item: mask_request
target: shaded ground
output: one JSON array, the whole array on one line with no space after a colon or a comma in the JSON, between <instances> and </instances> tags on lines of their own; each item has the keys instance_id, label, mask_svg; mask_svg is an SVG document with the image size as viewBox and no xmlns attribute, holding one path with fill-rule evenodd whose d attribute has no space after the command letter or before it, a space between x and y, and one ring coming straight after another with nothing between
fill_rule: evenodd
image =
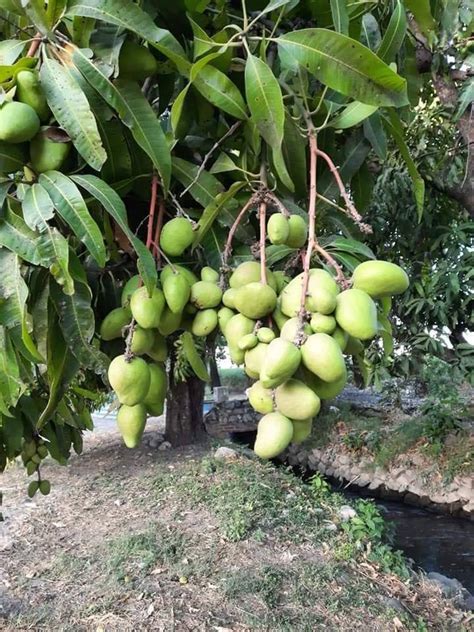
<instances>
[{"instance_id":1,"label":"shaded ground","mask_svg":"<svg viewBox=\"0 0 474 632\"><path fill-rule=\"evenodd\" d=\"M5 521L0 549L0 629L18 632L25 630L86 631L197 630L223 632L248 630L295 631L366 629L372 631L411 630L469 630L473 620L440 597L439 591L419 578L401 579L372 561L337 520L341 501L323 491L319 495L290 474L242 456L231 462L216 461L207 447L175 451L126 450L112 430L86 439L84 456L74 458L66 468L47 462L43 473L53 484L50 496L25 500L26 478L22 467L11 467L3 477ZM387 552L387 564L394 562Z\"/></svg>"}]
</instances>

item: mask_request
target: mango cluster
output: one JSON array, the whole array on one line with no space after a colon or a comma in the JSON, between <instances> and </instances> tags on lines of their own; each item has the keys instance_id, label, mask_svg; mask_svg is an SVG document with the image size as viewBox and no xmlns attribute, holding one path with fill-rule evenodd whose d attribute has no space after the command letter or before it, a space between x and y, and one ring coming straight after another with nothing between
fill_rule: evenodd
<instances>
[{"instance_id":1,"label":"mango cluster","mask_svg":"<svg viewBox=\"0 0 474 632\"><path fill-rule=\"evenodd\" d=\"M6 100L0 107L0 174L6 175L15 173L28 164L37 174L47 171L58 169L63 165L71 150L71 142L65 133L55 125L46 125L50 120L52 116L36 70L21 70L16 76L14 100Z\"/></svg>"},{"instance_id":2,"label":"mango cluster","mask_svg":"<svg viewBox=\"0 0 474 632\"><path fill-rule=\"evenodd\" d=\"M48 449L44 440L40 438L36 439L33 438L28 440L24 440L21 453L21 456L23 463L26 467L27 475L30 476L37 472L42 461L44 459L48 456ZM41 494L46 495L50 493L51 486L49 480L42 479L29 482L27 492L29 497L32 498L39 490Z\"/></svg>"},{"instance_id":3,"label":"mango cluster","mask_svg":"<svg viewBox=\"0 0 474 632\"><path fill-rule=\"evenodd\" d=\"M291 280L280 272L265 271L266 283L262 282L260 264L256 262L246 262L237 267L229 279L229 288L223 295L224 306L218 314L222 330L227 341L231 358L236 364L243 365L248 376L257 380L247 392L251 406L263 416L259 423L254 451L261 457L267 459L277 456L291 443L302 443L310 434L313 420L320 410L321 400L333 398L342 391L348 379L344 354L355 355L363 351L365 342L374 338L378 332L379 299L401 293L407 289L409 281L403 269L394 264L382 261L368 261L357 266L353 273L351 289L341 290L331 275L325 270L317 268L309 270L308 287L302 308L302 301L304 277L303 272Z\"/></svg>"}]
</instances>

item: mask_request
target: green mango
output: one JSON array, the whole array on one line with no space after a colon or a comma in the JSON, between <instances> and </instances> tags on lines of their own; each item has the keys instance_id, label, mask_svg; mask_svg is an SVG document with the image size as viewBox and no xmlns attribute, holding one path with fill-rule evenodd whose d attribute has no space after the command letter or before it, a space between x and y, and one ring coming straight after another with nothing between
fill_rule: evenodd
<instances>
[{"instance_id":1,"label":"green mango","mask_svg":"<svg viewBox=\"0 0 474 632\"><path fill-rule=\"evenodd\" d=\"M292 376L297 369L301 361L301 354L300 349L290 342L281 338L275 338L268 346L267 352L261 370L261 379L264 386L269 386L266 382L271 381L272 385L276 386Z\"/></svg>"},{"instance_id":2,"label":"green mango","mask_svg":"<svg viewBox=\"0 0 474 632\"><path fill-rule=\"evenodd\" d=\"M281 310L279 303L280 303L280 300L279 300L275 309L272 313L272 319L280 331L281 331L284 325L289 319Z\"/></svg>"},{"instance_id":3,"label":"green mango","mask_svg":"<svg viewBox=\"0 0 474 632\"><path fill-rule=\"evenodd\" d=\"M273 412L274 406L273 398L271 389L264 388L260 381L256 381L247 391L248 401L254 410L262 414L267 414Z\"/></svg>"},{"instance_id":4,"label":"green mango","mask_svg":"<svg viewBox=\"0 0 474 632\"><path fill-rule=\"evenodd\" d=\"M297 445L303 443L311 435L313 419L309 418L304 420L292 420L293 426L293 435L291 443Z\"/></svg>"},{"instance_id":5,"label":"green mango","mask_svg":"<svg viewBox=\"0 0 474 632\"><path fill-rule=\"evenodd\" d=\"M135 405L122 405L117 414L117 425L126 447L130 448L134 448L138 446L141 440L145 428L147 412L145 405L141 404L137 404Z\"/></svg>"},{"instance_id":6,"label":"green mango","mask_svg":"<svg viewBox=\"0 0 474 632\"><path fill-rule=\"evenodd\" d=\"M10 174L22 170L27 161L27 154L25 146L20 144L13 144L0 141L0 174Z\"/></svg>"},{"instance_id":7,"label":"green mango","mask_svg":"<svg viewBox=\"0 0 474 632\"><path fill-rule=\"evenodd\" d=\"M150 383L150 372L147 364L142 358L135 357L128 362L123 354L113 359L109 366L108 373L109 382L116 394L120 403L133 406L143 401L148 391Z\"/></svg>"},{"instance_id":8,"label":"green mango","mask_svg":"<svg viewBox=\"0 0 474 632\"><path fill-rule=\"evenodd\" d=\"M304 374L305 376L305 382L316 394L321 400L327 400L332 399L342 392L347 382L347 368L343 374L339 379L332 382L327 382L321 379L312 372L305 370Z\"/></svg>"},{"instance_id":9,"label":"green mango","mask_svg":"<svg viewBox=\"0 0 474 632\"><path fill-rule=\"evenodd\" d=\"M244 359L246 373L253 379L258 379L260 375L261 370L265 356L268 350L268 345L264 343L258 343L256 346L246 351Z\"/></svg>"},{"instance_id":10,"label":"green mango","mask_svg":"<svg viewBox=\"0 0 474 632\"><path fill-rule=\"evenodd\" d=\"M16 91L15 95L17 100L28 105L34 109L41 122L47 121L51 114L44 92L41 86L38 72L35 70L21 70L16 75Z\"/></svg>"},{"instance_id":11,"label":"green mango","mask_svg":"<svg viewBox=\"0 0 474 632\"><path fill-rule=\"evenodd\" d=\"M206 281L214 283L218 283L220 278L219 273L219 272L208 266L206 266L202 268L201 273L201 279L202 281Z\"/></svg>"},{"instance_id":12,"label":"green mango","mask_svg":"<svg viewBox=\"0 0 474 632\"><path fill-rule=\"evenodd\" d=\"M211 308L199 311L194 318L191 330L194 335L201 337L209 335L216 328L218 324L218 320L217 311Z\"/></svg>"},{"instance_id":13,"label":"green mango","mask_svg":"<svg viewBox=\"0 0 474 632\"><path fill-rule=\"evenodd\" d=\"M300 321L299 317L294 317L287 320L283 326L280 333L281 338L293 343L297 342L296 338L300 329ZM302 331L303 335L303 339L312 334L312 330L308 323L304 323Z\"/></svg>"},{"instance_id":14,"label":"green mango","mask_svg":"<svg viewBox=\"0 0 474 632\"><path fill-rule=\"evenodd\" d=\"M244 336L238 341L238 346L242 351L246 351L252 349L257 346L259 340L257 336L253 333Z\"/></svg>"},{"instance_id":15,"label":"green mango","mask_svg":"<svg viewBox=\"0 0 474 632\"><path fill-rule=\"evenodd\" d=\"M338 344L329 334L319 333L310 335L301 348L302 360L305 367L322 379L328 382L336 381L345 373L346 369L343 354Z\"/></svg>"},{"instance_id":16,"label":"green mango","mask_svg":"<svg viewBox=\"0 0 474 632\"><path fill-rule=\"evenodd\" d=\"M28 486L27 490L27 494L29 498L33 498L37 492L39 488L39 482L37 481L31 481Z\"/></svg>"},{"instance_id":17,"label":"green mango","mask_svg":"<svg viewBox=\"0 0 474 632\"><path fill-rule=\"evenodd\" d=\"M286 449L292 440L294 430L292 422L286 417L278 413L269 413L260 420L257 427L257 434L254 449L255 454L263 459L270 459L276 457Z\"/></svg>"},{"instance_id":18,"label":"green mango","mask_svg":"<svg viewBox=\"0 0 474 632\"><path fill-rule=\"evenodd\" d=\"M139 275L135 275L130 278L126 282L123 287L121 295L121 303L122 307L127 307L129 306L132 294L142 285L141 278Z\"/></svg>"},{"instance_id":19,"label":"green mango","mask_svg":"<svg viewBox=\"0 0 474 632\"><path fill-rule=\"evenodd\" d=\"M30 140L38 133L40 126L40 121L34 109L30 106L24 103L18 102L5 102L0 108L0 141L5 141L11 143L22 143Z\"/></svg>"},{"instance_id":20,"label":"green mango","mask_svg":"<svg viewBox=\"0 0 474 632\"><path fill-rule=\"evenodd\" d=\"M238 348L238 342L247 334L253 333L255 325L255 321L248 318L241 314L237 314L229 319L225 327L225 335L228 345L231 359L235 364L239 365L244 362L245 352Z\"/></svg>"},{"instance_id":21,"label":"green mango","mask_svg":"<svg viewBox=\"0 0 474 632\"><path fill-rule=\"evenodd\" d=\"M139 82L143 81L148 77L155 74L158 68L157 61L149 49L131 40L125 40L120 50L118 62L119 62L119 77L123 79L128 79Z\"/></svg>"},{"instance_id":22,"label":"green mango","mask_svg":"<svg viewBox=\"0 0 474 632\"><path fill-rule=\"evenodd\" d=\"M346 346L344 350L346 354L351 355L358 355L364 352L364 346L361 341L356 338L349 336Z\"/></svg>"},{"instance_id":23,"label":"green mango","mask_svg":"<svg viewBox=\"0 0 474 632\"><path fill-rule=\"evenodd\" d=\"M150 373L150 383L148 391L143 401L143 403L147 408L152 405L157 404L163 404L166 397L167 389L167 379L166 372L162 364L152 363L148 365Z\"/></svg>"},{"instance_id":24,"label":"green mango","mask_svg":"<svg viewBox=\"0 0 474 632\"><path fill-rule=\"evenodd\" d=\"M166 341L165 337L161 335L158 331L153 331L154 339L152 347L147 351L147 355L157 362L165 362L167 357L167 348Z\"/></svg>"},{"instance_id":25,"label":"green mango","mask_svg":"<svg viewBox=\"0 0 474 632\"><path fill-rule=\"evenodd\" d=\"M349 338L349 334L340 327L336 325L336 328L330 336L336 341L340 348L343 353L346 349Z\"/></svg>"},{"instance_id":26,"label":"green mango","mask_svg":"<svg viewBox=\"0 0 474 632\"><path fill-rule=\"evenodd\" d=\"M285 244L289 238L290 230L288 218L281 213L276 213L271 215L267 224L267 232L268 238L272 244L276 245Z\"/></svg>"},{"instance_id":27,"label":"green mango","mask_svg":"<svg viewBox=\"0 0 474 632\"><path fill-rule=\"evenodd\" d=\"M307 386L302 382L296 379L290 379L285 382L276 388L275 393L276 410L287 417L291 415L291 419L296 420L304 420L316 416L319 412L321 405L319 397Z\"/></svg>"},{"instance_id":28,"label":"green mango","mask_svg":"<svg viewBox=\"0 0 474 632\"><path fill-rule=\"evenodd\" d=\"M340 327L346 331L349 335L362 340L367 340L372 338L377 334L378 328L377 309L375 304L371 297L365 292L359 289L349 289L340 293L337 298L337 304L335 314L336 320Z\"/></svg>"},{"instance_id":29,"label":"green mango","mask_svg":"<svg viewBox=\"0 0 474 632\"><path fill-rule=\"evenodd\" d=\"M355 269L352 276L353 288L362 290L374 298L396 295L405 292L409 286L409 278L405 271L399 266L393 263L379 260L374 260L361 263Z\"/></svg>"},{"instance_id":30,"label":"green mango","mask_svg":"<svg viewBox=\"0 0 474 632\"><path fill-rule=\"evenodd\" d=\"M289 231L288 237L286 241L286 245L290 247L298 249L303 247L305 244L307 239L308 229L307 224L304 218L298 215L291 215L288 219L288 223Z\"/></svg>"},{"instance_id":31,"label":"green mango","mask_svg":"<svg viewBox=\"0 0 474 632\"><path fill-rule=\"evenodd\" d=\"M335 331L336 327L336 319L332 316L319 313L312 314L310 324L311 328L314 333L322 333L331 334Z\"/></svg>"},{"instance_id":32,"label":"green mango","mask_svg":"<svg viewBox=\"0 0 474 632\"><path fill-rule=\"evenodd\" d=\"M181 217L176 217L164 224L161 232L160 241L160 246L164 253L169 256L181 256L186 249L193 243L194 237L193 225L187 218Z\"/></svg>"},{"instance_id":33,"label":"green mango","mask_svg":"<svg viewBox=\"0 0 474 632\"><path fill-rule=\"evenodd\" d=\"M235 309L235 298L237 291L237 290L233 288L229 288L224 292L222 297L222 301L225 307L227 307L231 309Z\"/></svg>"},{"instance_id":34,"label":"green mango","mask_svg":"<svg viewBox=\"0 0 474 632\"><path fill-rule=\"evenodd\" d=\"M162 288L166 302L169 308L173 313L180 314L189 300L191 289L187 279L181 274L178 271L176 274L166 275L164 280L162 282Z\"/></svg>"},{"instance_id":35,"label":"green mango","mask_svg":"<svg viewBox=\"0 0 474 632\"><path fill-rule=\"evenodd\" d=\"M256 335L259 342L266 343L270 343L276 336L274 332L271 328L267 327L260 327L257 331Z\"/></svg>"},{"instance_id":36,"label":"green mango","mask_svg":"<svg viewBox=\"0 0 474 632\"><path fill-rule=\"evenodd\" d=\"M218 322L221 333L225 335L225 328L230 319L235 315L235 312L231 309L227 307L222 307L217 313L218 318Z\"/></svg>"},{"instance_id":37,"label":"green mango","mask_svg":"<svg viewBox=\"0 0 474 632\"><path fill-rule=\"evenodd\" d=\"M150 298L148 291L145 287L139 287L132 295L130 301L130 306L133 317L140 326L146 329L159 328L161 316L165 306L165 299L162 291L158 288L154 289Z\"/></svg>"},{"instance_id":38,"label":"green mango","mask_svg":"<svg viewBox=\"0 0 474 632\"><path fill-rule=\"evenodd\" d=\"M217 307L221 301L222 297L222 291L220 287L214 283L206 281L199 281L191 287L190 302L199 309L205 309Z\"/></svg>"},{"instance_id":39,"label":"green mango","mask_svg":"<svg viewBox=\"0 0 474 632\"><path fill-rule=\"evenodd\" d=\"M51 485L49 480L43 479L39 484L39 490L42 495L49 495L49 494L51 490Z\"/></svg>"},{"instance_id":40,"label":"green mango","mask_svg":"<svg viewBox=\"0 0 474 632\"><path fill-rule=\"evenodd\" d=\"M276 292L277 290L277 294L280 294L284 287L291 281L291 277L283 272L278 270L278 271L273 272L277 287Z\"/></svg>"},{"instance_id":41,"label":"green mango","mask_svg":"<svg viewBox=\"0 0 474 632\"><path fill-rule=\"evenodd\" d=\"M100 333L102 340L107 341L122 337L122 330L131 322L131 315L129 310L120 307L112 310L104 319L101 324Z\"/></svg>"},{"instance_id":42,"label":"green mango","mask_svg":"<svg viewBox=\"0 0 474 632\"><path fill-rule=\"evenodd\" d=\"M180 313L173 313L166 304L161 314L160 321L158 326L158 330L160 334L166 337L170 335L182 327L183 315Z\"/></svg>"},{"instance_id":43,"label":"green mango","mask_svg":"<svg viewBox=\"0 0 474 632\"><path fill-rule=\"evenodd\" d=\"M174 274L178 273L186 278L190 287L191 286L198 282L198 278L192 271L185 267L177 264L173 264L172 266L168 264L162 270L160 274L160 280L162 285L163 285L167 277Z\"/></svg>"},{"instance_id":44,"label":"green mango","mask_svg":"<svg viewBox=\"0 0 474 632\"><path fill-rule=\"evenodd\" d=\"M43 127L40 131L30 142L30 160L33 170L37 173L42 173L52 170L60 170L71 149L71 143L67 136L62 136L62 138L66 138L69 140L58 140L62 135L57 134L54 128L48 127Z\"/></svg>"},{"instance_id":45,"label":"green mango","mask_svg":"<svg viewBox=\"0 0 474 632\"><path fill-rule=\"evenodd\" d=\"M149 415L158 417L162 415L164 411L164 401L162 402L153 402L146 406L146 410L148 414Z\"/></svg>"},{"instance_id":46,"label":"green mango","mask_svg":"<svg viewBox=\"0 0 474 632\"><path fill-rule=\"evenodd\" d=\"M259 262L253 261L247 261L240 264L233 272L229 279L230 288L237 289L247 284L261 281L261 267ZM266 267L266 276L268 285L276 292L277 287L276 281L272 272Z\"/></svg>"},{"instance_id":47,"label":"green mango","mask_svg":"<svg viewBox=\"0 0 474 632\"><path fill-rule=\"evenodd\" d=\"M149 352L153 345L155 337L154 336L154 331L150 329L144 329L140 326L136 326L132 336L131 344L130 349L133 354L137 355L141 355Z\"/></svg>"},{"instance_id":48,"label":"green mango","mask_svg":"<svg viewBox=\"0 0 474 632\"><path fill-rule=\"evenodd\" d=\"M258 319L271 313L276 308L277 297L276 293L271 287L260 282L252 282L237 289L234 301L236 309L241 313L249 318Z\"/></svg>"},{"instance_id":49,"label":"green mango","mask_svg":"<svg viewBox=\"0 0 474 632\"><path fill-rule=\"evenodd\" d=\"M323 314L328 314L335 310L336 304L336 298L339 292L339 288L331 276L326 271L319 269L310 269L309 274L307 296L305 302L305 310L312 312L319 312ZM282 291L280 296L281 300L281 310L286 316L293 317L299 314L301 307L301 297L304 278L303 272L293 279Z\"/></svg>"}]
</instances>

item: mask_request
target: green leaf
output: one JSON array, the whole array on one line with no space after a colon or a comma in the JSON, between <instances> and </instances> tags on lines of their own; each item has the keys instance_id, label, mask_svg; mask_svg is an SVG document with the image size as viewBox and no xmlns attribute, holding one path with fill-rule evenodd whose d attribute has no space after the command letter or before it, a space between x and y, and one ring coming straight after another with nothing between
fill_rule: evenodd
<instances>
[{"instance_id":1,"label":"green leaf","mask_svg":"<svg viewBox=\"0 0 474 632\"><path fill-rule=\"evenodd\" d=\"M214 174L223 173L231 171L240 170L239 166L238 166L230 156L224 152L221 152L213 164L209 172L209 173Z\"/></svg>"},{"instance_id":2,"label":"green leaf","mask_svg":"<svg viewBox=\"0 0 474 632\"><path fill-rule=\"evenodd\" d=\"M65 340L62 332L58 325L57 318L50 323L48 334L47 351L47 374L49 385L49 395L48 402L39 419L36 426L37 430L41 430L45 423L50 421L60 401L64 395L67 386L76 374L80 366L78 361L71 353Z\"/></svg>"},{"instance_id":3,"label":"green leaf","mask_svg":"<svg viewBox=\"0 0 474 632\"><path fill-rule=\"evenodd\" d=\"M146 40L174 62L180 69L190 65L186 59L186 55L182 47L173 35L167 30L157 27L148 13L144 11L132 0L69 0L66 16L80 16L98 19L136 33L140 37Z\"/></svg>"},{"instance_id":4,"label":"green leaf","mask_svg":"<svg viewBox=\"0 0 474 632\"><path fill-rule=\"evenodd\" d=\"M291 182L294 184L296 198L300 199L305 197L307 193L307 161L306 157L307 145L307 138L302 137L298 127L289 114L285 118L284 136L282 146L282 152L285 164L287 168Z\"/></svg>"},{"instance_id":5,"label":"green leaf","mask_svg":"<svg viewBox=\"0 0 474 632\"><path fill-rule=\"evenodd\" d=\"M104 268L106 260L106 252L103 237L100 228L90 214L82 196L79 190L72 180L65 175L57 171L48 171L40 175L39 182L48 193L58 213L70 227L78 238L82 241L99 266Z\"/></svg>"},{"instance_id":6,"label":"green leaf","mask_svg":"<svg viewBox=\"0 0 474 632\"><path fill-rule=\"evenodd\" d=\"M211 227L221 211L225 206L246 183L244 182L234 182L231 186L228 191L218 194L212 203L205 208L198 222L194 240L193 247L198 245Z\"/></svg>"},{"instance_id":7,"label":"green leaf","mask_svg":"<svg viewBox=\"0 0 474 632\"><path fill-rule=\"evenodd\" d=\"M213 66L206 65L199 73L192 83L195 87L208 101L221 110L238 119L247 119L246 105L238 88L226 75Z\"/></svg>"},{"instance_id":8,"label":"green leaf","mask_svg":"<svg viewBox=\"0 0 474 632\"><path fill-rule=\"evenodd\" d=\"M25 47L25 42L17 39L11 40L4 40L0 42L0 65L4 66L8 66L14 63L22 53L22 52Z\"/></svg>"},{"instance_id":9,"label":"green leaf","mask_svg":"<svg viewBox=\"0 0 474 632\"><path fill-rule=\"evenodd\" d=\"M0 327L0 394L7 407L15 406L25 387L20 377L20 372L16 356L8 331L4 328Z\"/></svg>"},{"instance_id":10,"label":"green leaf","mask_svg":"<svg viewBox=\"0 0 474 632\"><path fill-rule=\"evenodd\" d=\"M261 135L268 144L275 149L280 147L283 139L285 117L283 101L281 90L277 80L269 66L259 58L249 54L245 67L245 88L247 101L253 121L256 125Z\"/></svg>"},{"instance_id":11,"label":"green leaf","mask_svg":"<svg viewBox=\"0 0 474 632\"><path fill-rule=\"evenodd\" d=\"M22 218L9 211L5 219L0 219L0 245L18 255L24 260L34 265L40 265L41 259L38 249L38 234L31 230L26 224Z\"/></svg>"},{"instance_id":12,"label":"green leaf","mask_svg":"<svg viewBox=\"0 0 474 632\"><path fill-rule=\"evenodd\" d=\"M400 120L396 114L389 111L389 118L384 120L385 129L390 133L394 140L407 167L408 172L413 182L415 199L418 212L418 222L422 218L424 206L425 184L411 155L408 147L405 141L403 128Z\"/></svg>"},{"instance_id":13,"label":"green leaf","mask_svg":"<svg viewBox=\"0 0 474 632\"><path fill-rule=\"evenodd\" d=\"M266 256L267 266L270 267L277 263L288 256L295 253L295 249L285 245L271 245L266 248Z\"/></svg>"},{"instance_id":14,"label":"green leaf","mask_svg":"<svg viewBox=\"0 0 474 632\"><path fill-rule=\"evenodd\" d=\"M56 282L63 287L63 292L68 295L74 294L74 282L69 272L69 248L67 240L57 229L48 227L48 230L39 237L37 244L38 253L40 257L41 265L48 267Z\"/></svg>"},{"instance_id":15,"label":"green leaf","mask_svg":"<svg viewBox=\"0 0 474 632\"><path fill-rule=\"evenodd\" d=\"M379 113L375 113L364 121L364 125L363 127L365 136L372 146L373 149L377 155L381 160L385 160L387 151L387 141L386 136Z\"/></svg>"},{"instance_id":16,"label":"green leaf","mask_svg":"<svg viewBox=\"0 0 474 632\"><path fill-rule=\"evenodd\" d=\"M183 350L190 365L197 377L203 381L210 382L210 378L205 364L197 350L195 344L192 334L188 332L186 332L181 335L183 346Z\"/></svg>"},{"instance_id":17,"label":"green leaf","mask_svg":"<svg viewBox=\"0 0 474 632\"><path fill-rule=\"evenodd\" d=\"M349 18L346 4L346 0L330 0L331 12L334 26L336 31L347 35L349 26Z\"/></svg>"},{"instance_id":18,"label":"green leaf","mask_svg":"<svg viewBox=\"0 0 474 632\"><path fill-rule=\"evenodd\" d=\"M217 195L223 192L224 188L220 181L206 170L199 171L199 166L177 157L172 157L172 165L173 175L185 188L189 188L189 193L201 206L205 208L211 204Z\"/></svg>"},{"instance_id":19,"label":"green leaf","mask_svg":"<svg viewBox=\"0 0 474 632\"><path fill-rule=\"evenodd\" d=\"M356 101L354 101L344 108L344 110L330 122L331 126L337 129L346 129L357 125L364 120L372 115L378 108L377 106L369 105Z\"/></svg>"},{"instance_id":20,"label":"green leaf","mask_svg":"<svg viewBox=\"0 0 474 632\"><path fill-rule=\"evenodd\" d=\"M97 122L103 143L108 157L101 172L101 177L108 182L115 183L128 178L132 177L132 159L127 144L124 132L124 127L120 121L115 118L108 120L98 117Z\"/></svg>"},{"instance_id":21,"label":"green leaf","mask_svg":"<svg viewBox=\"0 0 474 632\"><path fill-rule=\"evenodd\" d=\"M328 245L332 250L338 250L349 253L362 255L366 259L375 259L375 255L370 248L361 242L354 239L348 239L341 237L337 237L331 241Z\"/></svg>"},{"instance_id":22,"label":"green leaf","mask_svg":"<svg viewBox=\"0 0 474 632\"><path fill-rule=\"evenodd\" d=\"M47 35L49 31L48 23L43 0L21 0L21 5L23 10L34 26L43 36Z\"/></svg>"},{"instance_id":23,"label":"green leaf","mask_svg":"<svg viewBox=\"0 0 474 632\"><path fill-rule=\"evenodd\" d=\"M178 132L180 121L182 121L183 113L185 106L186 97L190 87L189 82L178 95L174 101L171 110L170 116L171 124L175 137L180 137Z\"/></svg>"},{"instance_id":24,"label":"green leaf","mask_svg":"<svg viewBox=\"0 0 474 632\"><path fill-rule=\"evenodd\" d=\"M327 86L345 95L371 105L400 107L407 104L406 81L396 73L370 50L358 42L344 35L324 29L306 29L282 35L276 40L280 49L295 59L303 67L313 74Z\"/></svg>"},{"instance_id":25,"label":"green leaf","mask_svg":"<svg viewBox=\"0 0 474 632\"><path fill-rule=\"evenodd\" d=\"M370 12L363 15L361 27L361 43L365 46L374 51L380 46L381 40L381 35L378 23L375 17Z\"/></svg>"},{"instance_id":26,"label":"green leaf","mask_svg":"<svg viewBox=\"0 0 474 632\"><path fill-rule=\"evenodd\" d=\"M413 15L419 27L424 35L431 41L434 36L435 38L436 23L431 13L430 0L404 0L404 5Z\"/></svg>"},{"instance_id":27,"label":"green leaf","mask_svg":"<svg viewBox=\"0 0 474 632\"><path fill-rule=\"evenodd\" d=\"M111 107L116 110L121 120L130 130L136 142L151 159L161 177L163 186L166 192L169 187L171 171L171 163L170 150L164 133L159 120L137 83L123 80L112 83L88 58L82 50L76 49L72 59L77 68L89 83L107 103Z\"/></svg>"},{"instance_id":28,"label":"green leaf","mask_svg":"<svg viewBox=\"0 0 474 632\"><path fill-rule=\"evenodd\" d=\"M113 218L127 237L134 248L138 256L138 269L144 284L150 293L156 287L157 279L157 274L156 265L152 255L140 239L133 234L128 225L127 215L127 211L123 202L116 192L107 184L96 176L90 175L77 175L71 177L74 181L96 199Z\"/></svg>"},{"instance_id":29,"label":"green leaf","mask_svg":"<svg viewBox=\"0 0 474 632\"><path fill-rule=\"evenodd\" d=\"M45 58L41 68L41 82L49 105L56 119L69 135L79 153L92 168L99 171L107 159L102 143L95 119L86 97L75 80L67 69L54 60Z\"/></svg>"},{"instance_id":30,"label":"green leaf","mask_svg":"<svg viewBox=\"0 0 474 632\"><path fill-rule=\"evenodd\" d=\"M33 230L38 230L42 232L49 230L48 222L54 217L54 206L52 201L46 190L41 184L35 183L27 189L22 204L23 217L27 225Z\"/></svg>"},{"instance_id":31,"label":"green leaf","mask_svg":"<svg viewBox=\"0 0 474 632\"><path fill-rule=\"evenodd\" d=\"M283 185L291 192L294 192L295 188L294 184L288 171L288 169L284 159L283 152L281 148L274 148L272 154L272 158L275 169L278 176Z\"/></svg>"},{"instance_id":32,"label":"green leaf","mask_svg":"<svg viewBox=\"0 0 474 632\"><path fill-rule=\"evenodd\" d=\"M23 323L25 318L25 308L28 295L28 288L21 274L21 263L19 258L16 254L4 249L0 249L0 268L2 272L0 276L0 325L6 327L10 328Z\"/></svg>"},{"instance_id":33,"label":"green leaf","mask_svg":"<svg viewBox=\"0 0 474 632\"><path fill-rule=\"evenodd\" d=\"M386 62L389 63L394 61L396 55L400 49L406 34L407 23L405 10L401 3L398 1L390 19L389 24L381 42L380 46L377 51L378 56Z\"/></svg>"},{"instance_id":34,"label":"green leaf","mask_svg":"<svg viewBox=\"0 0 474 632\"><path fill-rule=\"evenodd\" d=\"M260 13L260 15L263 15L275 10L281 7L289 4L293 0L271 0L268 4Z\"/></svg>"},{"instance_id":35,"label":"green leaf","mask_svg":"<svg viewBox=\"0 0 474 632\"><path fill-rule=\"evenodd\" d=\"M87 285L75 279L75 293L70 296L61 292L57 284L52 283L50 289L53 302L58 315L61 329L64 337L72 353L82 366L92 369L98 373L103 373L106 369L108 362L106 356L91 344L95 329L94 313L91 305L92 293Z\"/></svg>"}]
</instances>

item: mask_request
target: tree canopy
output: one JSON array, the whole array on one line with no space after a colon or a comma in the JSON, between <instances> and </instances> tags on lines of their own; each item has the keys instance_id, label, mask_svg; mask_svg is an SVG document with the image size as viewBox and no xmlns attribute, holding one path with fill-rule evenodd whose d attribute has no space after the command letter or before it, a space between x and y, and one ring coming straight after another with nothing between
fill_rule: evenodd
<instances>
[{"instance_id":1,"label":"tree canopy","mask_svg":"<svg viewBox=\"0 0 474 632\"><path fill-rule=\"evenodd\" d=\"M451 256L460 271L465 269L470 251L464 213L473 213L472 174L472 10L460 1L347 2L343 0L247 0L187 0L144 2L129 0L0 0L0 84L0 206L0 363L0 466L21 453L26 464L41 444L56 459L65 464L73 448L80 453L82 430L92 428L90 412L108 388L106 373L110 358L123 351L124 340L102 341L98 330L107 313L120 306L123 285L138 272L145 291L151 293L167 260L160 243L161 228L177 217L193 222L192 240L170 262L197 271L208 265L218 272L224 290L232 267L257 258L263 266L293 276L314 266L329 270L343 289L358 263L379 257L400 261L418 279L393 324L413 311L428 338L434 325L464 328L467 301L447 267ZM174 381L191 376L208 377L202 358L216 333L200 342L184 321L167 331ZM309 246L266 242L265 211L301 217L309 227ZM392 326L387 317L389 301L379 301L379 327L386 359L393 356ZM431 221L435 236L417 259L415 242ZM371 370L370 349L351 356L368 379ZM449 203L426 200L425 185L456 201L455 212ZM443 313L443 295L456 294L456 320ZM437 118L447 116L450 122L432 134ZM429 253L438 248L434 275ZM431 126L423 126L423 116L430 116ZM446 215L450 229L440 231ZM440 162L433 164L432 145Z\"/></svg>"}]
</instances>

